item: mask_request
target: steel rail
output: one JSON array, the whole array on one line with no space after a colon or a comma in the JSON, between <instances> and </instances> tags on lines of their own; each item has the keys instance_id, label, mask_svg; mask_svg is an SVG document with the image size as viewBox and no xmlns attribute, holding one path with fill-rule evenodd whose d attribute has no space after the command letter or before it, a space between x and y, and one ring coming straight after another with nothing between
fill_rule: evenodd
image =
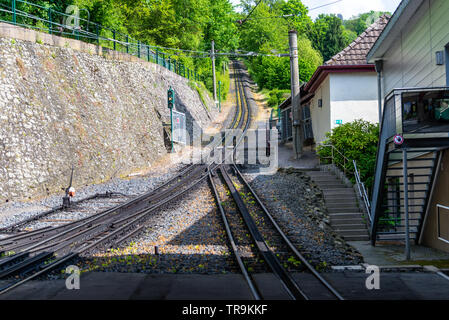
<instances>
[{"instance_id":1,"label":"steel rail","mask_svg":"<svg viewBox=\"0 0 449 320\"><path fill-rule=\"evenodd\" d=\"M16 229L28 223L32 222L41 218L57 212L57 211L61 211L65 208L61 205L60 206L54 207L49 210L45 211L34 216L26 219L5 227L0 228L0 233L6 233L11 232ZM73 205L77 205L90 200L101 198L106 198L115 195L122 195L126 197L126 195L119 193L112 192L110 193L97 193L94 195L72 202Z\"/></svg>"},{"instance_id":2,"label":"steel rail","mask_svg":"<svg viewBox=\"0 0 449 320\"><path fill-rule=\"evenodd\" d=\"M111 226L115 226L111 219L117 218L113 215L123 215L128 212L118 212L118 208L123 208L127 205L123 204L117 208L113 208L90 220L85 221L79 225L75 225L67 230L61 231L52 236L41 241L33 244L23 249L17 254L10 257L5 261L0 261L0 266L6 265L17 259L23 258L25 254L36 252L39 248L55 240L60 239L55 245L66 240L65 236L70 238L72 233L79 232L88 232L92 230L92 223L97 220L97 224L93 226L104 230ZM180 186L184 185L184 181L187 181L190 176L187 176L187 178L176 184L180 187ZM153 193L149 193L144 197L140 197L140 200L146 201L148 195ZM13 248L8 246L7 250L11 251ZM45 246L45 248L50 248L52 244ZM139 201L133 204L136 205L141 202ZM101 221L102 218L105 218L105 220ZM170 191L174 191L171 188Z\"/></svg>"},{"instance_id":3,"label":"steel rail","mask_svg":"<svg viewBox=\"0 0 449 320\"><path fill-rule=\"evenodd\" d=\"M118 229L114 231L87 245L86 247L77 249L75 252L69 253L53 262L43 269L32 275L24 279L18 281L14 283L9 284L4 287L0 289L0 295L5 293L31 280L52 270L56 267L69 260L88 250L93 248L104 242L113 236L122 231L126 228L131 227L137 223L142 219L148 214L152 212L156 209L162 206L185 193L190 190L208 177L208 175L204 175L192 184L186 189L170 197L165 199L153 207L142 212L134 219ZM85 245L88 242L84 242ZM142 226L138 227L141 228Z\"/></svg>"},{"instance_id":4,"label":"steel rail","mask_svg":"<svg viewBox=\"0 0 449 320\"><path fill-rule=\"evenodd\" d=\"M270 221L275 228L277 232L296 256L313 275L319 280L321 284L325 286L328 291L339 300L345 300L338 291L330 285L330 283L324 279L296 248L288 238L276 222L256 193L243 176L235 163L233 157L233 163L232 165L235 171L240 178L256 200L256 201ZM250 112L250 108L248 104L248 98L246 94L245 90L243 90L244 99L241 99L242 103L245 101L248 109Z\"/></svg>"},{"instance_id":5,"label":"steel rail","mask_svg":"<svg viewBox=\"0 0 449 320\"><path fill-rule=\"evenodd\" d=\"M255 300L261 300L261 296L259 292L256 287L255 283L249 275L243 262L242 257L235 243L235 240L231 231L230 226L222 205L220 197L216 188L215 182L214 182L211 174L209 171L209 179L219 211L225 227L226 233L228 237L231 247L240 269L246 281Z\"/></svg>"},{"instance_id":6,"label":"steel rail","mask_svg":"<svg viewBox=\"0 0 449 320\"><path fill-rule=\"evenodd\" d=\"M231 195L246 225L257 248L264 258L273 273L278 277L285 289L292 299L297 300L308 300L308 296L302 291L295 281L277 258L273 252L268 246L250 214L248 209L231 180L225 169L222 165L220 168L220 172Z\"/></svg>"},{"instance_id":7,"label":"steel rail","mask_svg":"<svg viewBox=\"0 0 449 320\"><path fill-rule=\"evenodd\" d=\"M256 200L257 204L261 207L263 211L270 221L275 228L278 233L283 239L292 251L296 256L317 279L339 300L345 300L338 291L329 284L329 282L324 279L307 260L296 248L279 226L276 222L273 217L268 210L256 193L243 176L242 174L235 164L233 164L234 169L238 176L251 193Z\"/></svg>"},{"instance_id":8,"label":"steel rail","mask_svg":"<svg viewBox=\"0 0 449 320\"><path fill-rule=\"evenodd\" d=\"M187 168L183 168L183 170L175 175L175 176L156 188L144 194L119 205L105 210L85 218L80 219L76 221L66 224L62 226L52 228L49 230L42 230L40 229L22 234L0 239L0 247L4 247L4 246L12 243L12 241L22 240L28 238L30 241L29 237L51 232L58 233L70 227L81 223L86 222L113 212L124 209L139 202L146 201L146 199L159 192L165 187L177 179L190 171L195 166L190 164Z\"/></svg>"}]
</instances>

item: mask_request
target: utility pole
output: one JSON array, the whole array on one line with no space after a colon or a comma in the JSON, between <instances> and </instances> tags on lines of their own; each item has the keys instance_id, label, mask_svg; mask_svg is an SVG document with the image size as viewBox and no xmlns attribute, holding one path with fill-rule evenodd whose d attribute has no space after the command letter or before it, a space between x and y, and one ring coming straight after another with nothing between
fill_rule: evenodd
<instances>
[{"instance_id":1,"label":"utility pole","mask_svg":"<svg viewBox=\"0 0 449 320\"><path fill-rule=\"evenodd\" d=\"M215 55L214 44L214 40L212 40L211 45L211 55L212 63L213 81L213 92L214 102L216 105L217 101L217 97L216 82L215 64Z\"/></svg>"},{"instance_id":2,"label":"utility pole","mask_svg":"<svg viewBox=\"0 0 449 320\"><path fill-rule=\"evenodd\" d=\"M299 74L298 57L297 34L296 30L290 30L289 33L290 58L291 76L291 89L293 125L292 131L293 135L293 150L295 158L296 159L300 158L302 154L303 134L301 123L301 117L300 94Z\"/></svg>"}]
</instances>

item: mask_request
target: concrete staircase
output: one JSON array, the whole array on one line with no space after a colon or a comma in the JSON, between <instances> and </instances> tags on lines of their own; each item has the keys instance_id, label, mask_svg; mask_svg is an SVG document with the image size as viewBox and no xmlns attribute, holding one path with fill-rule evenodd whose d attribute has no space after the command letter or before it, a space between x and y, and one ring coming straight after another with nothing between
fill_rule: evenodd
<instances>
[{"instance_id":1,"label":"concrete staircase","mask_svg":"<svg viewBox=\"0 0 449 320\"><path fill-rule=\"evenodd\" d=\"M353 188L348 187L331 172L327 171L308 171L307 173L311 178L323 191L325 201L329 214L331 227L342 236L345 240L352 241L365 241L369 240L369 235L366 224L363 218L364 214L358 206L355 192Z\"/></svg>"}]
</instances>

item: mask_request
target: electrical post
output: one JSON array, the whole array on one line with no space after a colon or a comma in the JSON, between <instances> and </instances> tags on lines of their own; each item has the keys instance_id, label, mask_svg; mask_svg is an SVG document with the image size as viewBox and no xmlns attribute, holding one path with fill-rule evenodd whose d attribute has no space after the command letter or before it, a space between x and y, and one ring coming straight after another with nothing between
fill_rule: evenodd
<instances>
[{"instance_id":1,"label":"electrical post","mask_svg":"<svg viewBox=\"0 0 449 320\"><path fill-rule=\"evenodd\" d=\"M294 29L289 32L290 59L291 73L291 92L293 124L292 133L293 131L293 151L295 159L299 159L302 154L302 148L303 138L301 122L300 90L299 79L298 53L297 40L297 33Z\"/></svg>"},{"instance_id":2,"label":"electrical post","mask_svg":"<svg viewBox=\"0 0 449 320\"><path fill-rule=\"evenodd\" d=\"M215 55L214 44L214 40L212 40L211 45L211 55L212 63L213 81L213 91L214 103L217 104L217 97L216 82L215 63Z\"/></svg>"}]
</instances>

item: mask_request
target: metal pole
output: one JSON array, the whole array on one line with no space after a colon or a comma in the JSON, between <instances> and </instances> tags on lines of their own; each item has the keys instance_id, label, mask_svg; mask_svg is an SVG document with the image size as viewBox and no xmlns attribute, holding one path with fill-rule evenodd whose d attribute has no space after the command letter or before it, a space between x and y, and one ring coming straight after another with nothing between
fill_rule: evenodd
<instances>
[{"instance_id":1,"label":"metal pole","mask_svg":"<svg viewBox=\"0 0 449 320\"><path fill-rule=\"evenodd\" d=\"M379 122L379 126L381 126L382 118L382 76L383 62L382 60L378 60L376 61L375 62L375 66L377 74L378 86L378 104Z\"/></svg>"},{"instance_id":2,"label":"metal pole","mask_svg":"<svg viewBox=\"0 0 449 320\"><path fill-rule=\"evenodd\" d=\"M150 62L150 50L148 45L147 48L147 61Z\"/></svg>"},{"instance_id":3,"label":"metal pole","mask_svg":"<svg viewBox=\"0 0 449 320\"><path fill-rule=\"evenodd\" d=\"M410 260L411 255L410 252L410 246L409 225L409 213L408 192L408 179L407 158L407 150L404 146L403 151L403 176L404 184L403 182L404 188L404 200L405 222L405 240L406 260Z\"/></svg>"},{"instance_id":4,"label":"metal pole","mask_svg":"<svg viewBox=\"0 0 449 320\"><path fill-rule=\"evenodd\" d=\"M139 39L138 42L138 58L141 58L140 41Z\"/></svg>"},{"instance_id":5,"label":"metal pole","mask_svg":"<svg viewBox=\"0 0 449 320\"><path fill-rule=\"evenodd\" d=\"M115 52L116 49L116 32L117 31L113 30L113 41L114 39L113 44L113 48Z\"/></svg>"},{"instance_id":6,"label":"metal pole","mask_svg":"<svg viewBox=\"0 0 449 320\"><path fill-rule=\"evenodd\" d=\"M12 0L12 11L13 15L12 19L14 20L12 20L15 25L16 23L16 0Z\"/></svg>"},{"instance_id":7,"label":"metal pole","mask_svg":"<svg viewBox=\"0 0 449 320\"><path fill-rule=\"evenodd\" d=\"M290 59L291 75L291 92L292 102L293 124L293 147L294 157L297 159L301 157L302 151L302 136L303 136L301 128L300 117L301 113L300 98L299 71L298 60L297 33L294 29L289 32Z\"/></svg>"},{"instance_id":8,"label":"metal pole","mask_svg":"<svg viewBox=\"0 0 449 320\"><path fill-rule=\"evenodd\" d=\"M172 108L170 110L171 127L171 152L173 152L173 123Z\"/></svg>"},{"instance_id":9,"label":"metal pole","mask_svg":"<svg viewBox=\"0 0 449 320\"><path fill-rule=\"evenodd\" d=\"M127 34L126 39L126 53L129 53L129 37Z\"/></svg>"},{"instance_id":10,"label":"metal pole","mask_svg":"<svg viewBox=\"0 0 449 320\"><path fill-rule=\"evenodd\" d=\"M219 112L221 112L221 81L218 81L218 88L219 104Z\"/></svg>"},{"instance_id":11,"label":"metal pole","mask_svg":"<svg viewBox=\"0 0 449 320\"><path fill-rule=\"evenodd\" d=\"M217 102L217 98L216 81L215 64L215 55L214 44L214 40L212 40L211 45L211 55L212 63L213 81L213 93L214 101L215 103Z\"/></svg>"},{"instance_id":12,"label":"metal pole","mask_svg":"<svg viewBox=\"0 0 449 320\"><path fill-rule=\"evenodd\" d=\"M49 34L52 34L52 20L51 9L52 11L51 7L48 8L48 12L49 28Z\"/></svg>"},{"instance_id":13,"label":"metal pole","mask_svg":"<svg viewBox=\"0 0 449 320\"><path fill-rule=\"evenodd\" d=\"M97 23L96 26L96 34L98 47L100 45L99 32L99 27Z\"/></svg>"}]
</instances>

